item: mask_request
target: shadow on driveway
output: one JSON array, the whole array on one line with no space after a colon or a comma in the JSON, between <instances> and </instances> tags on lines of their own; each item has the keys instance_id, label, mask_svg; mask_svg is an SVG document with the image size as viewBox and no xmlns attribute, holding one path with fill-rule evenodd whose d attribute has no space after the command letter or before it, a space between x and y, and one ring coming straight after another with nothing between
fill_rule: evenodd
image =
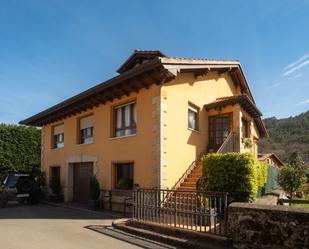
<instances>
[{"instance_id":1,"label":"shadow on driveway","mask_svg":"<svg viewBox=\"0 0 309 249\"><path fill-rule=\"evenodd\" d=\"M182 249L181 247L177 247L170 245L165 244L139 236L127 233L114 228L112 226L93 225L84 227L91 230L122 241L145 249L154 249L152 248L161 249Z\"/></svg>"},{"instance_id":2,"label":"shadow on driveway","mask_svg":"<svg viewBox=\"0 0 309 249\"><path fill-rule=\"evenodd\" d=\"M94 219L115 219L116 216L108 213L100 212L95 212L88 210L76 210L69 208L60 207L47 205L43 204L33 205L21 205L17 203L11 203L5 208L0 208L0 219L73 219L77 220L81 219L81 220L85 219L89 220Z\"/></svg>"}]
</instances>

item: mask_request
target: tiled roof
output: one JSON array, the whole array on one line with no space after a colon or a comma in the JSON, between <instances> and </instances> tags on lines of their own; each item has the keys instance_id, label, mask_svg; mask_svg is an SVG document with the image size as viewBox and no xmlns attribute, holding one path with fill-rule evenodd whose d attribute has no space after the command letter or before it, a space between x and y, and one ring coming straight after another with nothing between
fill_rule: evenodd
<instances>
[{"instance_id":1,"label":"tiled roof","mask_svg":"<svg viewBox=\"0 0 309 249\"><path fill-rule=\"evenodd\" d=\"M242 92L248 95L253 103L255 103L241 67L239 61L225 60L211 60L203 59L181 58L168 57L159 50L135 50L133 54L122 64L118 71L120 74L87 90L22 121L19 123L27 125L40 126L60 120L66 117L106 102L120 97L133 91L137 91L143 87L148 87L152 84L161 84L168 81L177 76L178 72L182 70L201 71L217 70L222 73L231 70L230 75L235 83L240 85ZM142 77L143 82L140 81Z\"/></svg>"},{"instance_id":2,"label":"tiled roof","mask_svg":"<svg viewBox=\"0 0 309 249\"><path fill-rule=\"evenodd\" d=\"M268 135L266 128L261 118L262 114L260 111L249 97L245 94L240 94L242 95L233 96L229 96L217 98L216 100L210 103L203 105L206 110L223 107L229 105L239 104L254 120L260 133L261 137L267 137Z\"/></svg>"},{"instance_id":3,"label":"tiled roof","mask_svg":"<svg viewBox=\"0 0 309 249\"><path fill-rule=\"evenodd\" d=\"M258 160L262 161L266 160L266 159L271 157L272 155L281 165L285 165L284 164L275 153L271 153L261 154L262 153L258 154Z\"/></svg>"}]
</instances>

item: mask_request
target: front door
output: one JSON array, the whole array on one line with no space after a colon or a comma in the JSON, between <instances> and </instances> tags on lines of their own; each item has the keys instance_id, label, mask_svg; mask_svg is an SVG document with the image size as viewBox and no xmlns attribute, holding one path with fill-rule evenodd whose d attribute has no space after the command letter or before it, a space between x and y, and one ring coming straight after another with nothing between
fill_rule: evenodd
<instances>
[{"instance_id":1,"label":"front door","mask_svg":"<svg viewBox=\"0 0 309 249\"><path fill-rule=\"evenodd\" d=\"M232 128L232 119L230 114L226 114L228 115L223 115L213 116L209 117L209 149L213 149L215 153L218 149L219 149L225 140L228 136Z\"/></svg>"},{"instance_id":2,"label":"front door","mask_svg":"<svg viewBox=\"0 0 309 249\"><path fill-rule=\"evenodd\" d=\"M73 167L74 168L73 175L73 201L75 202L84 203L90 200L90 180L93 175L93 163L91 162L87 162L85 163L75 163Z\"/></svg>"}]
</instances>

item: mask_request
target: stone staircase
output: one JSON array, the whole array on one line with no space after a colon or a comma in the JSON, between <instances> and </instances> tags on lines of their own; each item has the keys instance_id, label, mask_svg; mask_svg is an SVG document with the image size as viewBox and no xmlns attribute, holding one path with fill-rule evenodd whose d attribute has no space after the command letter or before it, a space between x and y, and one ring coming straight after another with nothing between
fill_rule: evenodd
<instances>
[{"instance_id":1,"label":"stone staircase","mask_svg":"<svg viewBox=\"0 0 309 249\"><path fill-rule=\"evenodd\" d=\"M202 166L201 162L198 162L197 164L187 177L184 180L176 190L181 191L190 191L195 192L196 190L196 185L198 180L202 175Z\"/></svg>"}]
</instances>

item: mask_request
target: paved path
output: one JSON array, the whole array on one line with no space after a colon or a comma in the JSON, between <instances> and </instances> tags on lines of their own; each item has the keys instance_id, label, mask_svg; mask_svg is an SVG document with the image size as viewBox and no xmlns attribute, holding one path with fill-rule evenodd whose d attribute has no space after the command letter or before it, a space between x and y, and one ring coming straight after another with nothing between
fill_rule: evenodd
<instances>
[{"instance_id":1,"label":"paved path","mask_svg":"<svg viewBox=\"0 0 309 249\"><path fill-rule=\"evenodd\" d=\"M103 249L149 248L174 248L170 246L161 244L114 230L111 226L112 218L102 214L98 214L45 205L27 206L11 205L6 208L0 210L0 247L7 249ZM88 228L98 226L105 228L105 232L99 233Z\"/></svg>"}]
</instances>

